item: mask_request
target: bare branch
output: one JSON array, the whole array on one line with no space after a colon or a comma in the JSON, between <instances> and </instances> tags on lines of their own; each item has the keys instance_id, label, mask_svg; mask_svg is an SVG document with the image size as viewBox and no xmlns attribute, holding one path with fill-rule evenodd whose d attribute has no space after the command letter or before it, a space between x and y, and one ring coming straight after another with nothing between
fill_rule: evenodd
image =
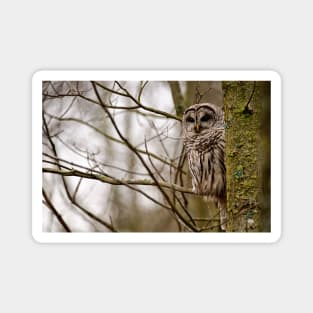
<instances>
[{"instance_id":1,"label":"bare branch","mask_svg":"<svg viewBox=\"0 0 313 313\"><path fill-rule=\"evenodd\" d=\"M66 223L63 218L60 214L56 209L50 200L46 193L44 189L42 189L43 196L45 201L45 203L50 210L51 210L58 220L63 227L66 231L67 232L71 232L70 228L69 227Z\"/></svg>"},{"instance_id":2,"label":"bare branch","mask_svg":"<svg viewBox=\"0 0 313 313\"><path fill-rule=\"evenodd\" d=\"M78 192L80 186L83 178L80 178L79 181L76 186L72 197L75 202L76 200L76 196Z\"/></svg>"},{"instance_id":3,"label":"bare branch","mask_svg":"<svg viewBox=\"0 0 313 313\"><path fill-rule=\"evenodd\" d=\"M254 81L252 91L248 100L244 108L243 113L250 114L254 113L253 112L253 110L250 106L251 101L254 95L256 87L256 81Z\"/></svg>"},{"instance_id":4,"label":"bare branch","mask_svg":"<svg viewBox=\"0 0 313 313\"><path fill-rule=\"evenodd\" d=\"M93 173L92 169L90 173L83 172L75 169L68 170L66 171L53 168L42 168L43 173L47 173L58 174L64 176L73 176L86 178L90 179L94 179L99 181L113 185L133 185L154 186L158 185L153 181L145 179L139 180L124 180L116 178L111 178L107 176L99 174ZM175 184L160 181L156 182L163 188L169 189L188 194L194 194L192 190L183 187Z\"/></svg>"},{"instance_id":5,"label":"bare branch","mask_svg":"<svg viewBox=\"0 0 313 313\"><path fill-rule=\"evenodd\" d=\"M92 157L89 153L88 155L88 151L82 151L87 154L85 156L80 149L76 146L71 146L58 136L56 138L67 148L71 151L85 160L92 159L94 163L95 163L99 166L104 167L114 168L112 169L118 170L125 173L140 176L149 176L149 174L147 173L143 173L135 171L132 171L115 165L102 162L93 158Z\"/></svg>"},{"instance_id":6,"label":"bare branch","mask_svg":"<svg viewBox=\"0 0 313 313\"><path fill-rule=\"evenodd\" d=\"M181 118L169 113L144 105L141 101L144 89L149 81L142 81L133 95L123 82L115 81L110 88L100 82L89 82L86 86L91 89L87 91L79 90L79 84L55 84L51 83L51 87L46 88L43 94L43 99L55 99L65 97L73 97L62 103L62 110L55 116L43 111L43 132L49 141L47 145L53 153L43 154L46 158L42 161L46 164L41 171L46 174L60 175L68 199L81 211L94 220L102 224L112 231L116 231L112 221L108 223L100 219L77 203L78 193L83 179L90 179L112 185L124 186L139 193L156 204L170 211L178 224L180 231L204 231L196 223L187 208L186 194L194 194L191 190L185 187L183 176L184 172L183 168L185 157L174 157L172 149L168 150L164 140L168 138L164 132L168 131L169 126L174 127ZM53 119L63 122L73 122L88 127L110 141L124 145L134 154L139 162L135 164L137 169L139 165L145 169L147 173L139 173L111 164L101 163L100 149L92 151L74 143L67 143L63 135L52 135L48 128ZM138 114L133 115L138 117L138 121L149 121L156 134L152 137L144 140L142 149L132 144L128 136L123 134L115 119L116 114L133 112L143 115L147 119L141 119ZM55 139L59 140L62 144L76 154L83 158L85 166L59 158L56 150ZM81 116L93 103L102 108L105 114L97 112L96 118L86 121L81 118L69 117L68 111L75 113L79 112ZM150 179L139 179L125 175L121 178L113 176L109 170L108 174L105 167L113 168L129 174L150 176ZM159 139L160 146L167 156L162 156L150 152L152 145L148 148L147 141L155 139ZM97 121L111 122L113 129L117 132L113 136L97 127ZM167 122L163 125L156 126L147 116L171 119L172 123ZM159 197L154 192L150 195L137 186L154 186L156 192L164 197L158 201ZM124 105L116 106L116 96L128 98L130 105ZM74 186L74 191L70 191L68 184L69 180L65 177L79 177L78 181ZM80 103L88 107L78 106L78 110L71 109L75 101L79 104L79 99L85 100ZM100 88L111 94L101 93ZM49 120L49 125L44 119ZM59 123L55 124L60 128ZM66 127L66 123L61 125ZM169 165L169 175L167 167ZM51 164L49 168L47 164Z\"/></svg>"},{"instance_id":7,"label":"bare branch","mask_svg":"<svg viewBox=\"0 0 313 313\"><path fill-rule=\"evenodd\" d=\"M115 121L109 111L102 102L101 98L98 92L95 82L91 82L97 97L100 103L104 110L107 114L114 128L118 134L122 141L124 141L128 148L135 153L137 157L141 162L144 167L150 175L155 184L163 195L165 199L171 208L172 210L183 223L188 227L194 231L198 231L197 230L194 225L190 224L188 220L187 221L183 215L178 211L168 195L162 188L149 167L141 155L136 149L121 132L118 127ZM129 92L121 86L118 82L116 82L119 86L121 88L126 92ZM133 99L134 99L130 94L129 96Z\"/></svg>"},{"instance_id":8,"label":"bare branch","mask_svg":"<svg viewBox=\"0 0 313 313\"><path fill-rule=\"evenodd\" d=\"M145 141L145 147L148 157L148 159L151 165L155 171L156 174L160 177L162 181L165 181L164 177L162 175L158 169L157 169L150 156L147 145L146 138Z\"/></svg>"},{"instance_id":9,"label":"bare branch","mask_svg":"<svg viewBox=\"0 0 313 313\"><path fill-rule=\"evenodd\" d=\"M141 101L141 97L144 89L147 85L149 82L149 81L142 82L141 80L140 85L140 87L137 99L139 103Z\"/></svg>"},{"instance_id":10,"label":"bare branch","mask_svg":"<svg viewBox=\"0 0 313 313\"><path fill-rule=\"evenodd\" d=\"M56 116L52 115L48 113L44 113L46 114L50 117L56 119L60 121L75 122L83 125L92 129L106 138L114 142L124 145L127 144L122 140L120 140L109 135L105 133L98 128L89 123L79 119L75 118L60 118ZM149 152L151 157L158 160L159 161L175 168L176 168L176 166L170 162L163 158L153 153ZM137 148L133 148L136 149L139 153L146 154L148 153L144 150ZM184 174L186 174L185 171Z\"/></svg>"},{"instance_id":11,"label":"bare branch","mask_svg":"<svg viewBox=\"0 0 313 313\"><path fill-rule=\"evenodd\" d=\"M165 117L173 119L181 122L181 118L177 117L177 116L167 112L156 109L152 107L146 106L144 105L128 92L128 90L121 85L118 81L115 81L115 83L125 92L123 93L109 88L103 85L98 82L91 82L105 90L115 94L129 98L137 105L137 108L140 108L139 107L145 110L156 114L165 116Z\"/></svg>"},{"instance_id":12,"label":"bare branch","mask_svg":"<svg viewBox=\"0 0 313 313\"><path fill-rule=\"evenodd\" d=\"M66 194L69 200L78 208L91 218L97 221L112 231L117 231L110 224L106 222L99 218L79 204L72 196L69 190L69 188L66 181L64 176L61 176L61 177ZM52 149L52 151L54 155L57 162L57 166L60 171L61 167L59 163L57 158L58 156L56 148L54 143L50 135L49 129L45 118L45 112L43 111L42 113L43 123L46 133L48 139Z\"/></svg>"}]
</instances>

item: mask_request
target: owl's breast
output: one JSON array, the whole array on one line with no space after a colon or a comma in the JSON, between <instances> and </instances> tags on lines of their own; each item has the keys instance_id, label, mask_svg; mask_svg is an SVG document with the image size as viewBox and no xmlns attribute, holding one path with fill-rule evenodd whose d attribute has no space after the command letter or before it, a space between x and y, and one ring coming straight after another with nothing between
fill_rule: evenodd
<instances>
[{"instance_id":1,"label":"owl's breast","mask_svg":"<svg viewBox=\"0 0 313 313\"><path fill-rule=\"evenodd\" d=\"M225 193L225 189L226 181L225 177L224 150L216 146L211 149L201 150L191 149L187 152L188 156L189 168L192 176L193 190L198 194L210 196L214 198L218 198Z\"/></svg>"}]
</instances>

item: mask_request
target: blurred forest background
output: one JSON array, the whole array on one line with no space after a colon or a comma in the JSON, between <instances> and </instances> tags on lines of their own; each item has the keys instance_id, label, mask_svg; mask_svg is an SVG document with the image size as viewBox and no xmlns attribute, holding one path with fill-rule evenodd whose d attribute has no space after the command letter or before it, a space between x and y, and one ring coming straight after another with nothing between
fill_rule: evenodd
<instances>
[{"instance_id":1,"label":"blurred forest background","mask_svg":"<svg viewBox=\"0 0 313 313\"><path fill-rule=\"evenodd\" d=\"M178 81L45 81L42 88L43 176L43 231L48 232L190 232L215 232L220 230L218 209L211 203L207 203L203 197L192 194L190 176L183 147L181 117L186 108L195 103L211 102L224 107L225 116L228 221L227 232L270 232L270 82L260 81Z\"/></svg>"}]
</instances>

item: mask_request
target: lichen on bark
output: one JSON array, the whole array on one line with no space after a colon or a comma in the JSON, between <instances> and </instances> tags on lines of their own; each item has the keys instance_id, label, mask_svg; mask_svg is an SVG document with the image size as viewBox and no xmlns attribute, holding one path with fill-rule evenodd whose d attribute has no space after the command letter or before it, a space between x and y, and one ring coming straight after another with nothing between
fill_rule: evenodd
<instances>
[{"instance_id":1,"label":"lichen on bark","mask_svg":"<svg viewBox=\"0 0 313 313\"><path fill-rule=\"evenodd\" d=\"M223 81L226 140L226 158L227 180L227 204L229 220L227 230L233 232L255 232L268 231L269 216L265 217L267 220L264 224L264 212L269 205L268 189L264 188L264 184L269 183L269 176L264 167L268 165L269 155L269 133L267 125L271 121L268 117L270 102L269 103L270 92L268 82L235 81L235 82Z\"/></svg>"}]
</instances>

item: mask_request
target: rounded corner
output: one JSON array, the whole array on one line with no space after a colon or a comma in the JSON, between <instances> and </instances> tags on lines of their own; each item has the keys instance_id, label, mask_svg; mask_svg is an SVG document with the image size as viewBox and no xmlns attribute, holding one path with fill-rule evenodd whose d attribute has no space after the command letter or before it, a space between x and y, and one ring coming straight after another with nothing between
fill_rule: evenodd
<instances>
[{"instance_id":1,"label":"rounded corner","mask_svg":"<svg viewBox=\"0 0 313 313\"><path fill-rule=\"evenodd\" d=\"M276 80L277 81L281 84L282 80L282 76L280 72L276 70L269 70L269 72L271 76L272 80Z\"/></svg>"},{"instance_id":2,"label":"rounded corner","mask_svg":"<svg viewBox=\"0 0 313 313\"><path fill-rule=\"evenodd\" d=\"M36 243L39 243L40 244L44 242L42 241L40 236L38 232L33 230L32 231L31 236L33 241Z\"/></svg>"},{"instance_id":3,"label":"rounded corner","mask_svg":"<svg viewBox=\"0 0 313 313\"><path fill-rule=\"evenodd\" d=\"M35 71L32 75L32 82L33 84L38 81L41 81L42 79L42 77L45 71L41 70L39 70Z\"/></svg>"},{"instance_id":4,"label":"rounded corner","mask_svg":"<svg viewBox=\"0 0 313 313\"><path fill-rule=\"evenodd\" d=\"M282 238L282 232L281 230L276 233L272 235L274 236L272 237L270 243L272 244L276 244L280 242Z\"/></svg>"}]
</instances>

